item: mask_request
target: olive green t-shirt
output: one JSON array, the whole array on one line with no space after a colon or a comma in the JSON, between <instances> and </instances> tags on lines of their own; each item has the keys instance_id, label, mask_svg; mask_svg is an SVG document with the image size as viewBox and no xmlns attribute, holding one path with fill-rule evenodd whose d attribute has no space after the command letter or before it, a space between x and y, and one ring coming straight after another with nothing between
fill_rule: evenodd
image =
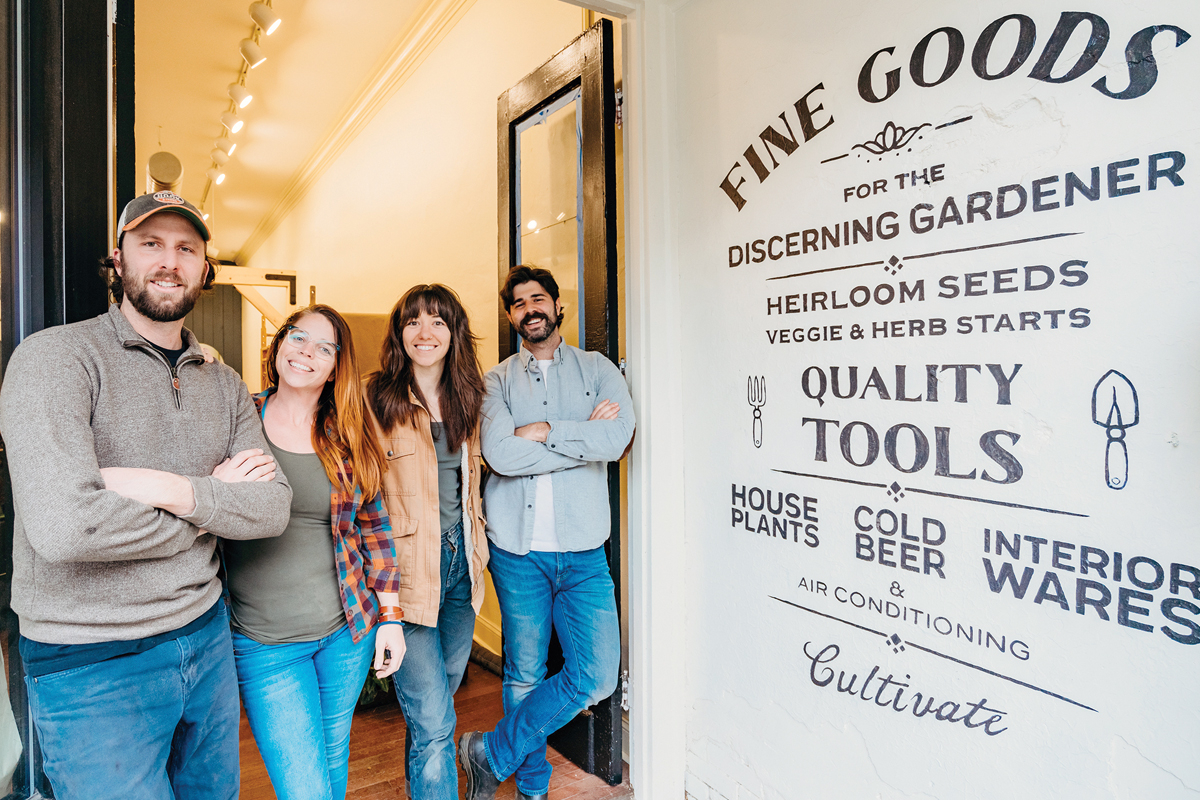
<instances>
[{"instance_id":1,"label":"olive green t-shirt","mask_svg":"<svg viewBox=\"0 0 1200 800\"><path fill-rule=\"evenodd\" d=\"M443 423L430 420L430 425L438 462L438 479L440 522L441 530L445 531L457 524L462 517L461 492L461 451L450 451Z\"/></svg>"},{"instance_id":2,"label":"olive green t-shirt","mask_svg":"<svg viewBox=\"0 0 1200 800\"><path fill-rule=\"evenodd\" d=\"M268 437L267 442L277 463L293 488L290 522L280 537L251 540L223 540L223 549L231 601L231 616L233 629L264 645L318 640L347 624L341 601L332 534L331 507L332 486L316 453L299 454L280 449Z\"/></svg>"}]
</instances>

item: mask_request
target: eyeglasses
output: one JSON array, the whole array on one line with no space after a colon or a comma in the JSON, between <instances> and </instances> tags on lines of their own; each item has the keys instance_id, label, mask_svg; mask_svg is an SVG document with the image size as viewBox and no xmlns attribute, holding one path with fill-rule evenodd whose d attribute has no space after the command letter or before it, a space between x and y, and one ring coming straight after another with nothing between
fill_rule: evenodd
<instances>
[{"instance_id":1,"label":"eyeglasses","mask_svg":"<svg viewBox=\"0 0 1200 800\"><path fill-rule=\"evenodd\" d=\"M313 340L309 333L294 326L288 326L286 340L297 349L302 350L308 343L313 342L316 355L320 358L326 360L334 359L336 352L340 351L340 345L331 342L320 340Z\"/></svg>"}]
</instances>

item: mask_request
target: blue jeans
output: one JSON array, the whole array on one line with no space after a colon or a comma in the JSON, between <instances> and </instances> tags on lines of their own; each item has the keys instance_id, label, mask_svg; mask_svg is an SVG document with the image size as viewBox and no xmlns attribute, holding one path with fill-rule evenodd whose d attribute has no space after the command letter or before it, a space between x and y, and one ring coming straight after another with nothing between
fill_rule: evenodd
<instances>
[{"instance_id":1,"label":"blue jeans","mask_svg":"<svg viewBox=\"0 0 1200 800\"><path fill-rule=\"evenodd\" d=\"M407 725L406 773L414 800L458 800L458 781L454 741L456 722L453 696L461 681L470 655L475 618L472 602L472 587L463 539L463 527L461 522L443 533L441 553L441 591L437 627L403 623L407 651L393 681Z\"/></svg>"},{"instance_id":2,"label":"blue jeans","mask_svg":"<svg viewBox=\"0 0 1200 800\"><path fill-rule=\"evenodd\" d=\"M214 619L193 634L163 643L152 649L34 678L26 677L32 715L42 747L44 766L58 800L231 800L238 796L240 781L238 753L239 712L227 610L220 599L220 607Z\"/></svg>"},{"instance_id":3,"label":"blue jeans","mask_svg":"<svg viewBox=\"0 0 1200 800\"><path fill-rule=\"evenodd\" d=\"M356 644L347 625L317 641L280 644L262 644L234 631L233 642L242 702L256 742L279 800L343 800L347 788L350 729L354 710L374 654L375 628Z\"/></svg>"},{"instance_id":4,"label":"blue jeans","mask_svg":"<svg viewBox=\"0 0 1200 800\"><path fill-rule=\"evenodd\" d=\"M546 758L546 737L566 724L581 711L612 694L616 687L620 660L619 626L613 585L604 547L582 552L530 552L522 557L491 545L490 569L501 609L504 637L503 717L492 732L484 734L483 739L491 770L502 780L515 773L517 787L527 795L547 793L552 770ZM546 680L548 651L552 625L562 647L565 662L562 670Z\"/></svg>"}]
</instances>

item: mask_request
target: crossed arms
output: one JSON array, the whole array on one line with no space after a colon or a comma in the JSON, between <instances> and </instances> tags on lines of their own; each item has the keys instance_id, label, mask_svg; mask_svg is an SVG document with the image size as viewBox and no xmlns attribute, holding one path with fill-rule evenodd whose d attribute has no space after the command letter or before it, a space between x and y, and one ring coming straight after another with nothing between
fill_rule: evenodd
<instances>
[{"instance_id":1,"label":"crossed arms","mask_svg":"<svg viewBox=\"0 0 1200 800\"><path fill-rule=\"evenodd\" d=\"M499 474L510 476L536 475L571 469L593 461L615 461L622 457L632 438L635 424L630 397L623 378L614 366L604 362L595 394L600 400L586 420L545 420L517 426L505 396L503 381L498 371L490 371L485 377L486 394L483 406L482 450L489 467Z\"/></svg>"},{"instance_id":2,"label":"crossed arms","mask_svg":"<svg viewBox=\"0 0 1200 800\"><path fill-rule=\"evenodd\" d=\"M80 358L56 340L29 340L12 355L0 397L0 424L8 454L14 500L26 538L38 556L52 562L109 562L168 557L190 549L202 531L229 538L257 538L279 535L288 522L291 491L281 473L270 480L226 481L237 472L219 464L216 475L181 476L155 470L100 469L96 453L96 443L91 425L93 380ZM237 403L229 455L266 446L251 398L243 389ZM243 458L238 467L248 479L253 472Z\"/></svg>"}]
</instances>

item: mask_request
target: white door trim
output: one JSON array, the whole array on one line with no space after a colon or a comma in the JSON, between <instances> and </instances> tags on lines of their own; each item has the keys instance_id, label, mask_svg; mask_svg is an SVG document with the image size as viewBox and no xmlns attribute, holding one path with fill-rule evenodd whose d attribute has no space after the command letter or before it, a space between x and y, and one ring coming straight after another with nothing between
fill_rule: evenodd
<instances>
[{"instance_id":1,"label":"white door trim","mask_svg":"<svg viewBox=\"0 0 1200 800\"><path fill-rule=\"evenodd\" d=\"M682 451L681 309L679 273L673 229L672 151L674 108L674 4L648 0L565 0L622 19L625 178L627 369L639 425L629 466L628 537L630 692L630 780L639 798L682 798L686 758L684 507L684 466L677 457Z\"/></svg>"}]
</instances>

